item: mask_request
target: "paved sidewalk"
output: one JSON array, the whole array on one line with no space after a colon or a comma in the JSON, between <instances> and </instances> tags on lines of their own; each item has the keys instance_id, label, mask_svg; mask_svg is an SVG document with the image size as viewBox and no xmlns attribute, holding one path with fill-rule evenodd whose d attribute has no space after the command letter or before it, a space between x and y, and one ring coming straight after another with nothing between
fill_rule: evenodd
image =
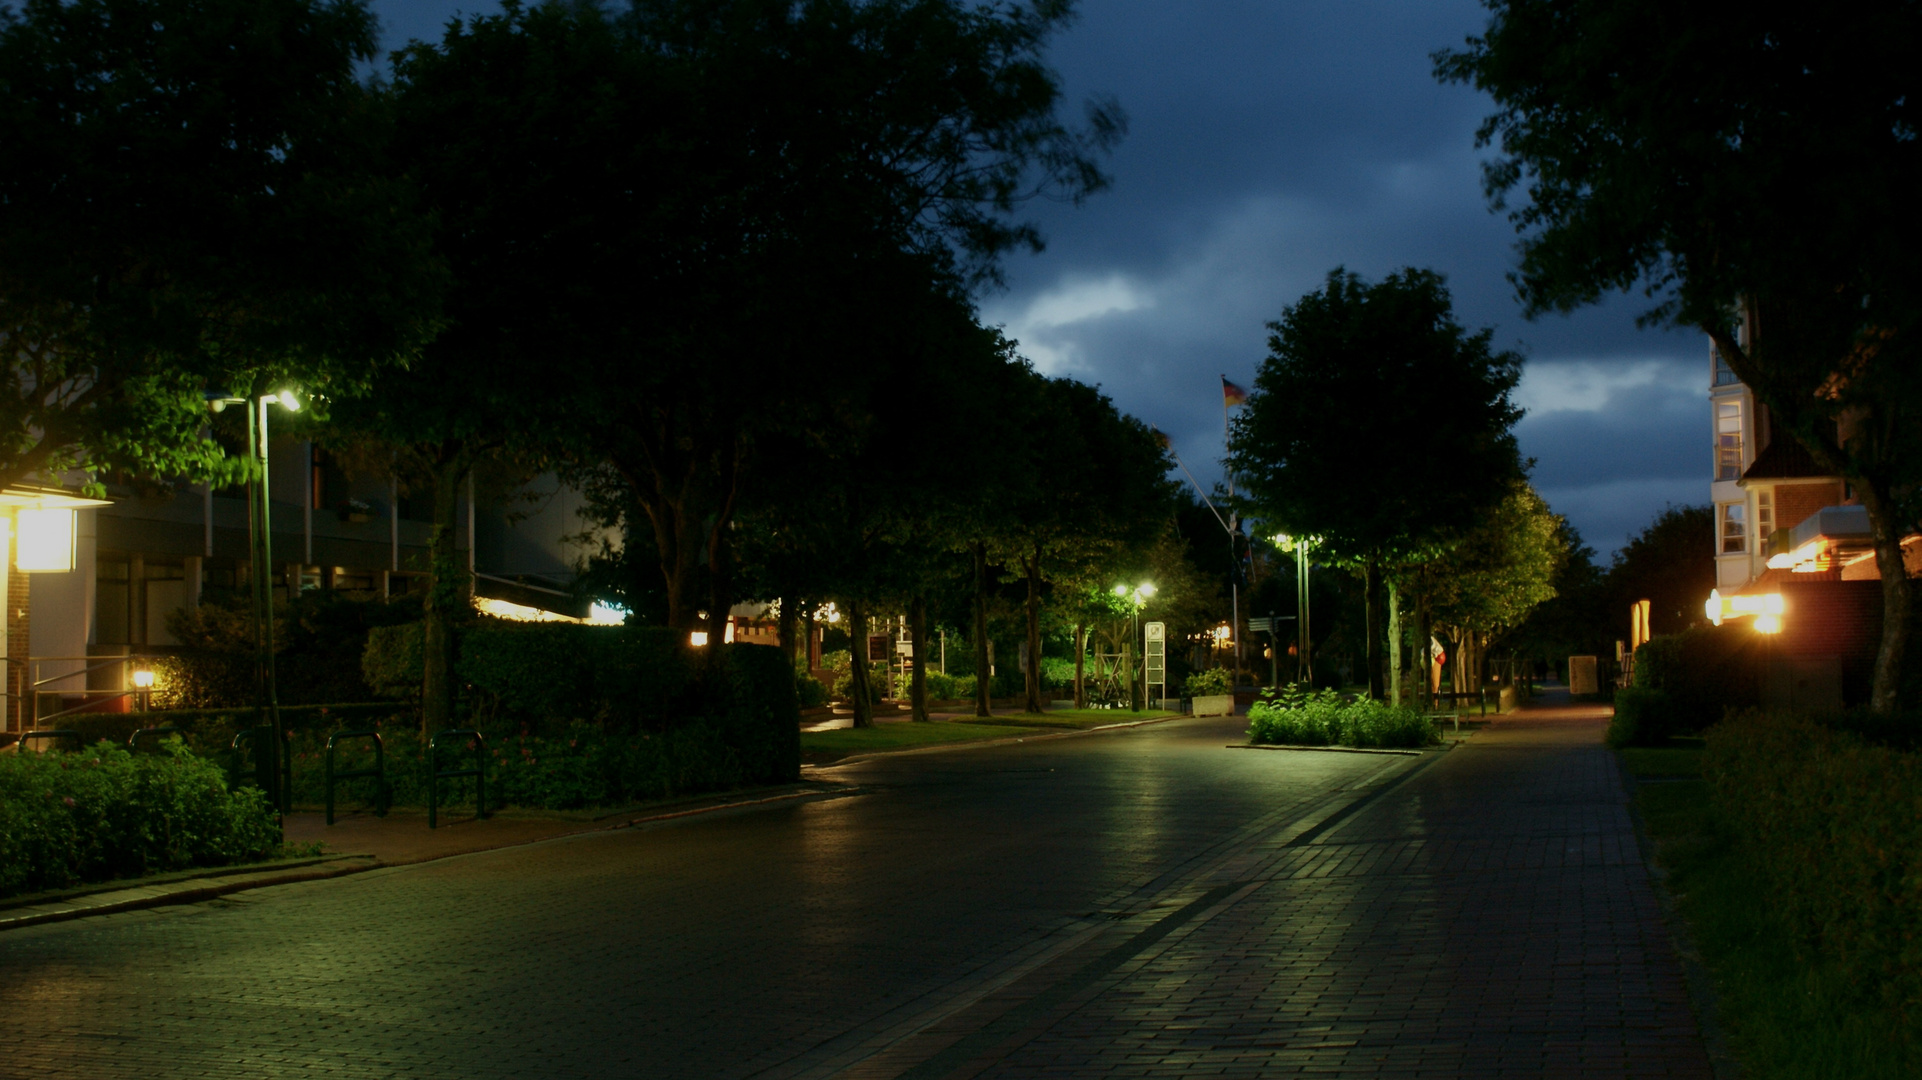
<instances>
[{"instance_id":1,"label":"paved sidewalk","mask_svg":"<svg viewBox=\"0 0 1922 1080\"><path fill-rule=\"evenodd\" d=\"M1293 830L1277 832L1209 871L1161 923L1148 923L1119 948L1104 940L1086 957L980 1003L970 1013L842 1075L879 1077L1432 1076L1711 1077L1712 1072L1609 752L1600 743L1607 707L1571 706L1562 701L1511 714L1310 840Z\"/></svg>"}]
</instances>

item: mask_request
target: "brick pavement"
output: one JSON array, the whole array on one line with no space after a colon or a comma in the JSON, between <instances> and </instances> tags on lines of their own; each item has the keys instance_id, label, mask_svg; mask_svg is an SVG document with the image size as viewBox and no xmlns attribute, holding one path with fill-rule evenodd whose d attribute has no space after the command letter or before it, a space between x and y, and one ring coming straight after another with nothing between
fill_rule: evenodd
<instances>
[{"instance_id":1,"label":"brick pavement","mask_svg":"<svg viewBox=\"0 0 1922 1080\"><path fill-rule=\"evenodd\" d=\"M835 771L873 794L585 836L194 905L0 934L0 1076L82 1076L627 1077L1329 1075L1707 1075L1707 1066L1595 718L1538 713L1498 724L1461 749L1423 759L1232 752L1233 721L1186 721L1114 735L867 763Z\"/></svg>"}]
</instances>

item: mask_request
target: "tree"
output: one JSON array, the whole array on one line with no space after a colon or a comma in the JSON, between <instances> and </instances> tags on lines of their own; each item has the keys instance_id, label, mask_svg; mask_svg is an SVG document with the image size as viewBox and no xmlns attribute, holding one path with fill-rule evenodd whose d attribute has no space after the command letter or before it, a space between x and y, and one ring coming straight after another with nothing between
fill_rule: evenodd
<instances>
[{"instance_id":1,"label":"tree","mask_svg":"<svg viewBox=\"0 0 1922 1080\"><path fill-rule=\"evenodd\" d=\"M1903 705L1902 668L1915 612L1900 545L1922 510L1922 358L1916 354L1922 302L1916 251L1922 232L1913 197L1922 179L1922 146L1916 139L1922 95L1912 55L1922 16L1914 4L1884 2L1815 9L1773 5L1669 5L1650 0L1490 0L1491 23L1461 50L1436 53L1436 75L1487 91L1498 106L1478 132L1478 146L1499 143L1501 156L1485 168L1485 188L1522 235L1516 285L1530 316L1588 305L1607 293L1639 289L1656 302L1642 321L1697 328L1770 412L1772 426L1795 437L1823 468L1845 478L1870 517L1885 613L1870 706L1887 715Z\"/></svg>"},{"instance_id":2,"label":"tree","mask_svg":"<svg viewBox=\"0 0 1922 1080\"><path fill-rule=\"evenodd\" d=\"M1457 671L1467 676L1456 681L1457 691L1478 687L1483 661L1490 640L1521 624L1535 608L1555 596L1555 580L1570 556L1561 517L1552 513L1533 488L1518 480L1504 500L1427 567L1423 599L1431 610L1434 624L1452 636L1457 644Z\"/></svg>"},{"instance_id":3,"label":"tree","mask_svg":"<svg viewBox=\"0 0 1922 1080\"><path fill-rule=\"evenodd\" d=\"M1370 694L1383 695L1383 590L1385 569L1426 558L1503 501L1523 472L1510 429L1522 414L1509 398L1519 378L1520 356L1491 348L1492 330L1468 332L1457 323L1441 275L1410 267L1373 285L1340 268L1270 325L1269 356L1263 361L1247 406L1233 423L1228 462L1241 483L1247 508L1270 531L1314 537L1316 561L1358 569L1364 580L1369 627L1367 652Z\"/></svg>"},{"instance_id":4,"label":"tree","mask_svg":"<svg viewBox=\"0 0 1922 1080\"><path fill-rule=\"evenodd\" d=\"M638 162L673 180L653 198L636 199L607 226L630 262L603 282L605 297L594 350L605 375L580 390L596 406L590 457L604 459L632 491L652 529L674 624L692 624L703 580L712 634L733 600L732 526L766 437L778 431L832 430L835 382L861 380L830 348L849 326L851 284L870 279L863 263L889 248L933 260L968 281L993 281L1006 251L1040 244L1034 227L1011 218L1021 200L1040 193L1081 199L1107 183L1095 161L1121 134L1118 111L1097 105L1079 131L1056 120L1059 81L1038 59L1045 42L1072 14L1066 2L983 7L954 0L642 0L622 24L631 48L663 66L672 95L636 115L636 127L658 131L659 156ZM648 315L638 326L631 312L644 303Z\"/></svg>"},{"instance_id":5,"label":"tree","mask_svg":"<svg viewBox=\"0 0 1922 1080\"><path fill-rule=\"evenodd\" d=\"M440 281L406 186L382 168L383 102L354 72L376 52L375 22L359 0L34 0L0 10L0 139L8 147L0 172L0 331L13 358L0 399L0 482L122 469L143 475L235 479L243 467L206 438L206 391L256 393L293 384L305 394L350 395L377 368L404 360L432 330Z\"/></svg>"},{"instance_id":6,"label":"tree","mask_svg":"<svg viewBox=\"0 0 1922 1080\"><path fill-rule=\"evenodd\" d=\"M1005 516L987 545L994 559L1014 573L1023 585L1028 661L1024 688L1027 712L1040 712L1041 612L1050 585L1084 580L1125 549L1146 547L1160 530L1173 505L1174 486L1167 478L1169 461L1160 439L1143 422L1120 413L1100 390L1071 379L1032 376L1022 395L1025 434L1020 475L1032 481L1002 499Z\"/></svg>"},{"instance_id":7,"label":"tree","mask_svg":"<svg viewBox=\"0 0 1922 1080\"><path fill-rule=\"evenodd\" d=\"M1672 634L1704 622L1705 601L1716 586L1715 551L1716 533L1713 509L1707 505L1668 507L1616 552L1606 580L1610 620L1618 627L1627 625L1627 606L1645 598L1650 601L1650 634Z\"/></svg>"}]
</instances>

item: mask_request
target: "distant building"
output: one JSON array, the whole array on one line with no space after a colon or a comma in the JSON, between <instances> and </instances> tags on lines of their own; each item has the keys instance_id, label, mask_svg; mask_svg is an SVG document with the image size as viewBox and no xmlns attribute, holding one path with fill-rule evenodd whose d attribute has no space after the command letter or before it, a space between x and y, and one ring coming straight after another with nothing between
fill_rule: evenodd
<instances>
[{"instance_id":1,"label":"distant building","mask_svg":"<svg viewBox=\"0 0 1922 1080\"><path fill-rule=\"evenodd\" d=\"M130 664L115 661L178 646L168 627L170 613L247 587L251 564L246 491L199 485L109 481L106 501L57 499L72 509L71 568L18 572L8 580L9 729L21 726L23 712L43 716L94 698L110 709L125 708ZM285 438L272 445L270 487L274 587L279 596L324 589L392 597L420 588L430 530L430 496L404 497L391 477L350 479L313 443ZM546 475L523 488L509 504L460 499L456 545L473 574L477 607L505 617L586 619L589 605L570 591L579 554L568 538L583 531L581 494ZM37 506L35 489L22 489L0 506L12 519L18 507Z\"/></svg>"}]
</instances>

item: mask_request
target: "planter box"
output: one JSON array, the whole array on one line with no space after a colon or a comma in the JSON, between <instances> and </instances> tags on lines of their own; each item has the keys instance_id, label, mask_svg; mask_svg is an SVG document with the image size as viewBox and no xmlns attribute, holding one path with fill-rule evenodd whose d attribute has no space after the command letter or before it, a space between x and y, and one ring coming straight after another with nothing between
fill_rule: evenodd
<instances>
[{"instance_id":1,"label":"planter box","mask_svg":"<svg viewBox=\"0 0 1922 1080\"><path fill-rule=\"evenodd\" d=\"M1192 715L1197 716L1216 716L1233 715L1235 711L1235 696L1231 694L1195 696L1192 700Z\"/></svg>"}]
</instances>

